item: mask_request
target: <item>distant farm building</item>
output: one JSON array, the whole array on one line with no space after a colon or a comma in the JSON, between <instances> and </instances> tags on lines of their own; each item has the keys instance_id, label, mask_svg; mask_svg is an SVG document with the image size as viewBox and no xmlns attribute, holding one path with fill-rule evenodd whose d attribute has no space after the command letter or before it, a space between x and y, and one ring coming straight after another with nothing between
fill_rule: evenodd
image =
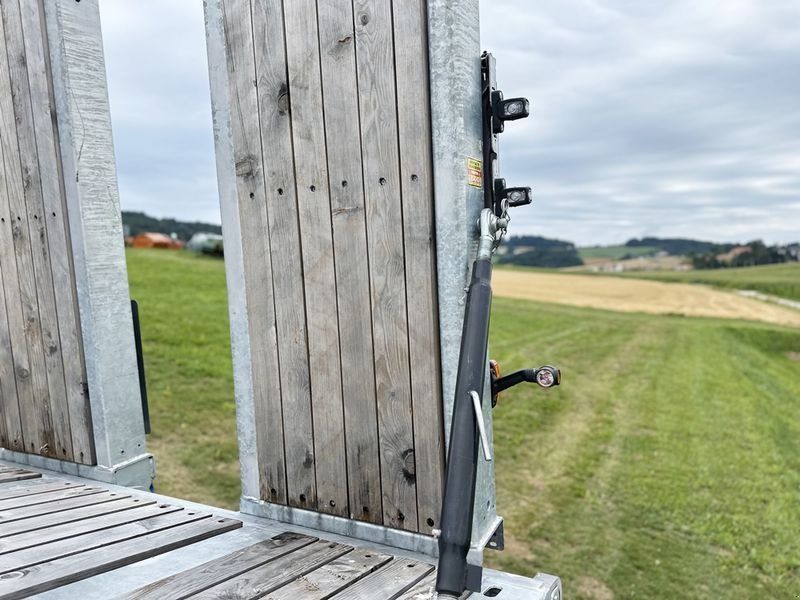
<instances>
[{"instance_id":1,"label":"distant farm building","mask_svg":"<svg viewBox=\"0 0 800 600\"><path fill-rule=\"evenodd\" d=\"M141 233L133 237L131 245L135 248L149 248L172 249L180 249L184 246L182 242L164 234L158 233L147 232Z\"/></svg>"}]
</instances>

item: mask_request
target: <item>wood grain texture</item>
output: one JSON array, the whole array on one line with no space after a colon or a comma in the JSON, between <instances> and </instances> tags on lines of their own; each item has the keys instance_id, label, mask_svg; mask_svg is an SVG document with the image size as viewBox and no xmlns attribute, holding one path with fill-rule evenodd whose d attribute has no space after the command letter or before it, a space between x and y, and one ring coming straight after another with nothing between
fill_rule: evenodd
<instances>
[{"instance_id":1,"label":"wood grain texture","mask_svg":"<svg viewBox=\"0 0 800 600\"><path fill-rule=\"evenodd\" d=\"M38 564L72 556L79 562L83 553L109 545L135 539L174 527L206 520L214 520L210 514L186 510L182 510L154 516L150 518L120 525L105 530L85 533L34 547L10 552L0 556L0 574L21 570Z\"/></svg>"},{"instance_id":2,"label":"wood grain texture","mask_svg":"<svg viewBox=\"0 0 800 600\"><path fill-rule=\"evenodd\" d=\"M13 262L13 241L8 233L4 225L0 230L0 445L15 450L25 450L20 416L12 342L12 334L9 321L9 314L6 301L6 293L12 294L11 299L14 303L13 289L7 291L4 282L3 264L9 255ZM0 141L0 199L0 222L5 225L10 219L6 198L7 192L4 163L3 145ZM12 277L10 268L8 278Z\"/></svg>"},{"instance_id":3,"label":"wood grain texture","mask_svg":"<svg viewBox=\"0 0 800 600\"><path fill-rule=\"evenodd\" d=\"M272 539L257 543L219 558L153 583L137 590L125 596L125 600L183 600L248 571L316 542L317 538L289 533L284 533Z\"/></svg>"},{"instance_id":4,"label":"wood grain texture","mask_svg":"<svg viewBox=\"0 0 800 600\"><path fill-rule=\"evenodd\" d=\"M316 510L341 516L349 516L344 424L336 275L335 268L331 211L320 60L319 37L316 0L293 0L284 4L289 91L300 237L305 295L311 389L317 492ZM272 156L264 159L271 162L281 158Z\"/></svg>"},{"instance_id":5,"label":"wood grain texture","mask_svg":"<svg viewBox=\"0 0 800 600\"><path fill-rule=\"evenodd\" d=\"M300 577L292 582L268 594L268 600L323 600L339 592L392 560L391 556L362 549L357 549Z\"/></svg>"},{"instance_id":6,"label":"wood grain texture","mask_svg":"<svg viewBox=\"0 0 800 600\"><path fill-rule=\"evenodd\" d=\"M260 131L262 167L265 175L268 228L260 230L259 235L268 237L270 246L280 362L281 396L284 422L288 505L311 509L317 507L315 461L305 301L293 154L290 112L291 106L286 60L283 11L281 0L252 0L255 47L255 78L257 87L260 128L249 129L248 134L253 137Z\"/></svg>"},{"instance_id":7,"label":"wood grain texture","mask_svg":"<svg viewBox=\"0 0 800 600\"><path fill-rule=\"evenodd\" d=\"M277 589L351 551L352 547L325 541L318 541L271 562L251 570L194 596L194 600L216 600L222 598L229 600L254 600L265 596Z\"/></svg>"},{"instance_id":8,"label":"wood grain texture","mask_svg":"<svg viewBox=\"0 0 800 600\"><path fill-rule=\"evenodd\" d=\"M265 181L260 140L253 134L259 130L258 97L254 80L255 68L250 0L229 0L224 3L224 16L230 91L230 113L236 171L239 212L243 241L247 251L243 255L251 348L252 379L257 428L257 444L262 498L283 504L287 502L286 463L278 354L278 338L273 290L273 268L266 232L268 228Z\"/></svg>"},{"instance_id":9,"label":"wood grain texture","mask_svg":"<svg viewBox=\"0 0 800 600\"><path fill-rule=\"evenodd\" d=\"M44 26L41 1L21 1L21 13L30 89L32 113L41 184L43 213L39 220L46 231L46 253L49 258L55 298L56 315L65 383L65 397L55 397L53 401L66 407L74 461L86 464L95 464L89 401L85 393L86 379L79 322L75 279L62 180L61 157L58 149L56 115L52 91L48 41ZM54 410L54 419L59 414Z\"/></svg>"},{"instance_id":10,"label":"wood grain texture","mask_svg":"<svg viewBox=\"0 0 800 600\"><path fill-rule=\"evenodd\" d=\"M343 383L344 429L347 442L347 467L351 518L376 523L383 523L380 471L380 460L373 352L369 267L367 256L367 235L362 168L353 15L352 0L331 0L317 4L321 66L324 95L325 130L328 153L328 176L330 189L337 287L338 315Z\"/></svg>"},{"instance_id":11,"label":"wood grain texture","mask_svg":"<svg viewBox=\"0 0 800 600\"><path fill-rule=\"evenodd\" d=\"M0 500L36 495L49 492L83 487L82 484L64 481L50 482L45 483L41 480L28 482L21 484L7 484L0 487Z\"/></svg>"},{"instance_id":12,"label":"wood grain texture","mask_svg":"<svg viewBox=\"0 0 800 600\"><path fill-rule=\"evenodd\" d=\"M3 283L12 347L21 421L26 452L50 455L55 446L52 434L43 346L34 278L33 261L27 223L28 219L24 190L12 89L11 66L12 56L19 62L20 56L10 54L7 42L9 36L6 15L13 7L4 2L0 8L0 132L6 188L0 201L4 215L0 215L0 258L3 268Z\"/></svg>"},{"instance_id":13,"label":"wood grain texture","mask_svg":"<svg viewBox=\"0 0 800 600\"><path fill-rule=\"evenodd\" d=\"M154 501L135 498L126 498L120 497L111 501L86 506L74 507L68 510L36 515L36 518L19 520L8 523L0 522L0 538L4 538L34 531L40 532L54 526L90 519L99 516L112 514L155 503Z\"/></svg>"},{"instance_id":14,"label":"wood grain texture","mask_svg":"<svg viewBox=\"0 0 800 600\"><path fill-rule=\"evenodd\" d=\"M158 555L220 534L241 527L241 521L213 517L198 522L185 524L139 537L83 552L77 557L70 556L49 561L15 572L14 577L0 579L0 599L9 600L28 597L54 588Z\"/></svg>"},{"instance_id":15,"label":"wood grain texture","mask_svg":"<svg viewBox=\"0 0 800 600\"><path fill-rule=\"evenodd\" d=\"M183 510L181 507L152 503L144 506L138 506L129 510L104 515L69 523L54 525L43 530L38 530L0 539L0 554L4 554L38 546L88 533L95 532L161 515Z\"/></svg>"},{"instance_id":16,"label":"wood grain texture","mask_svg":"<svg viewBox=\"0 0 800 600\"><path fill-rule=\"evenodd\" d=\"M32 518L82 507L109 502L122 498L128 498L129 496L115 492L105 492L68 498L57 500L43 504L16 508L0 511L0 523L4 526L14 521Z\"/></svg>"},{"instance_id":17,"label":"wood grain texture","mask_svg":"<svg viewBox=\"0 0 800 600\"><path fill-rule=\"evenodd\" d=\"M46 383L47 394L40 396L41 419L45 422L47 445L41 453L64 460L74 460L68 407L66 401L66 387L50 252L67 252L65 248L51 248L48 241L42 183L43 179L39 160L33 109L33 105L48 101L48 97L33 97L29 69L37 67L29 64L25 42L20 0L4 0L2 7L10 68L12 97L17 127L17 136L33 268L32 272L22 274L31 276L37 304L43 352L44 371L41 375Z\"/></svg>"},{"instance_id":18,"label":"wood grain texture","mask_svg":"<svg viewBox=\"0 0 800 600\"><path fill-rule=\"evenodd\" d=\"M12 471L0 474L0 483L4 483L18 481L41 478L41 474L28 471L19 469L19 470Z\"/></svg>"},{"instance_id":19,"label":"wood grain texture","mask_svg":"<svg viewBox=\"0 0 800 600\"><path fill-rule=\"evenodd\" d=\"M417 531L417 505L406 302L405 268L400 179L391 3L387 0L355 0L356 46L361 123L362 153L367 216L377 400L379 425L384 525Z\"/></svg>"},{"instance_id":20,"label":"wood grain texture","mask_svg":"<svg viewBox=\"0 0 800 600\"><path fill-rule=\"evenodd\" d=\"M25 496L2 500L0 500L0 511L47 503L52 501L94 494L102 492L102 489L94 487L81 486L79 487L68 488L65 490L56 490L30 496Z\"/></svg>"},{"instance_id":21,"label":"wood grain texture","mask_svg":"<svg viewBox=\"0 0 800 600\"><path fill-rule=\"evenodd\" d=\"M394 40L398 112L398 121L405 257L405 271L408 305L408 333L410 356L418 514L420 531L429 534L439 525L444 475L444 431L442 414L436 265L435 226L433 206L433 183L427 49L427 2L423 0L405 0L393 3Z\"/></svg>"},{"instance_id":22,"label":"wood grain texture","mask_svg":"<svg viewBox=\"0 0 800 600\"><path fill-rule=\"evenodd\" d=\"M395 600L435 569L432 565L411 560L403 560L396 557L393 561L368 577L360 580L348 588L332 597L331 600L372 600L379 597L383 600Z\"/></svg>"}]
</instances>

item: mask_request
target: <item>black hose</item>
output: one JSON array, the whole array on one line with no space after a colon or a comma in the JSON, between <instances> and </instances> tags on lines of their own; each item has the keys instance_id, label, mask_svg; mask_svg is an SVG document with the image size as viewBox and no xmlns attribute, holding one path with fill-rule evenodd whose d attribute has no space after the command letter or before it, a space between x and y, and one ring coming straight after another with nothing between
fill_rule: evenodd
<instances>
[{"instance_id":1,"label":"black hose","mask_svg":"<svg viewBox=\"0 0 800 600\"><path fill-rule=\"evenodd\" d=\"M467 569L467 556L471 543L479 441L475 411L469 392L474 391L483 396L487 364L487 351L492 294L491 285L492 266L489 258L479 258L474 264L467 300L463 327L447 462L439 544L439 558L436 590L442 596L460 597L466 589Z\"/></svg>"}]
</instances>

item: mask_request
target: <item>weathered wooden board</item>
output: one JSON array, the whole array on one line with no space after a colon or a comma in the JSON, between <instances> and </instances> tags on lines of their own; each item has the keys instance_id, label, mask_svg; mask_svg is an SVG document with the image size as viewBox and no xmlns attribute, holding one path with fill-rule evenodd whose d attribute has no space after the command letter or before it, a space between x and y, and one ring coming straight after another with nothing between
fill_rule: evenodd
<instances>
[{"instance_id":1,"label":"weathered wooden board","mask_svg":"<svg viewBox=\"0 0 800 600\"><path fill-rule=\"evenodd\" d=\"M253 600L260 598L333 560L342 556L351 551L353 547L324 541L319 541L294 551L288 555L254 569L194 596L195 600L212 600L223 598L230 600Z\"/></svg>"},{"instance_id":2,"label":"weathered wooden board","mask_svg":"<svg viewBox=\"0 0 800 600\"><path fill-rule=\"evenodd\" d=\"M347 517L349 513L343 411L339 327L330 195L324 117L316 0L295 0L284 4L287 60L291 99L290 109L293 140L303 281L305 290L310 378L311 389L317 500L316 507L319 511Z\"/></svg>"},{"instance_id":3,"label":"weathered wooden board","mask_svg":"<svg viewBox=\"0 0 800 600\"><path fill-rule=\"evenodd\" d=\"M69 523L52 525L43 530L38 530L0 539L0 554L26 549L77 536L86 533L94 532L145 519L182 510L180 507L151 503L143 506L138 506L129 510L104 515Z\"/></svg>"},{"instance_id":4,"label":"weathered wooden board","mask_svg":"<svg viewBox=\"0 0 800 600\"><path fill-rule=\"evenodd\" d=\"M0 487L0 500L4 500L19 497L35 495L55 491L70 489L79 487L83 487L83 484L64 481L50 482L35 482L31 481L23 484L6 484Z\"/></svg>"},{"instance_id":5,"label":"weathered wooden board","mask_svg":"<svg viewBox=\"0 0 800 600\"><path fill-rule=\"evenodd\" d=\"M19 520L8 523L0 522L0 538L18 535L23 533L44 530L52 526L76 522L102 515L113 514L154 503L152 500L145 500L137 498L120 498L99 504L77 507L68 510L42 515L36 515L36 518Z\"/></svg>"},{"instance_id":6,"label":"weathered wooden board","mask_svg":"<svg viewBox=\"0 0 800 600\"><path fill-rule=\"evenodd\" d=\"M377 523L383 523L380 472L380 461L373 353L369 268L367 257L367 229L365 213L360 134L358 96L352 92L357 89L354 19L351 0L331 0L318 3L318 18L322 81L331 201L341 354L343 394L350 513L355 519Z\"/></svg>"},{"instance_id":7,"label":"weathered wooden board","mask_svg":"<svg viewBox=\"0 0 800 600\"><path fill-rule=\"evenodd\" d=\"M270 593L269 600L323 600L346 588L356 581L372 573L392 560L391 556L363 549L357 549L300 577L294 581Z\"/></svg>"},{"instance_id":8,"label":"weathered wooden board","mask_svg":"<svg viewBox=\"0 0 800 600\"><path fill-rule=\"evenodd\" d=\"M33 103L47 102L47 97L32 99L27 59L19 0L6 0L2 6L11 78L11 90L17 128L17 136L27 220L28 233L31 244L32 272L23 274L30 276L31 302L35 299L41 336L40 340L43 356L41 376L45 386L36 407L44 424L47 455L70 461L73 457L69 417L67 408L64 369L58 327L55 296L50 257L51 250L48 244L41 175L32 110Z\"/></svg>"},{"instance_id":9,"label":"weathered wooden board","mask_svg":"<svg viewBox=\"0 0 800 600\"><path fill-rule=\"evenodd\" d=\"M70 556L41 563L16 572L13 577L0 578L0 599L5 600L24 598L76 581L179 548L240 527L243 523L234 520L214 517L195 522L180 525L138 537L83 552L78 557Z\"/></svg>"},{"instance_id":10,"label":"weathered wooden board","mask_svg":"<svg viewBox=\"0 0 800 600\"><path fill-rule=\"evenodd\" d=\"M14 551L0 556L0 574L21 570L37 564L75 555L78 562L83 553L112 544L132 540L174 527L205 520L213 519L210 514L184 510L180 510L125 524L100 531L85 533L31 548Z\"/></svg>"},{"instance_id":11,"label":"weathered wooden board","mask_svg":"<svg viewBox=\"0 0 800 600\"><path fill-rule=\"evenodd\" d=\"M41 474L20 469L20 470L11 471L0 474L0 483L18 481L41 478Z\"/></svg>"},{"instance_id":12,"label":"weathered wooden board","mask_svg":"<svg viewBox=\"0 0 800 600\"><path fill-rule=\"evenodd\" d=\"M249 364L242 368L249 378L256 417L261 498L271 502L429 534L438 524L443 465L443 437L433 234L433 207L425 0L392 3L387 0L296 0L223 0L231 134L236 172L236 211L223 211L239 219L232 231L241 231L241 244L249 338Z\"/></svg>"},{"instance_id":13,"label":"weathered wooden board","mask_svg":"<svg viewBox=\"0 0 800 600\"><path fill-rule=\"evenodd\" d=\"M0 290L5 295L0 307L8 325L0 328L0 356L5 356L0 372L0 389L2 393L0 431L4 447L90 465L95 463L88 400L84 392L86 379L78 314L74 274L65 203L49 61L49 49L40 2L5 0L0 8L0 137L2 141L2 200L0 204Z\"/></svg>"},{"instance_id":14,"label":"weathered wooden board","mask_svg":"<svg viewBox=\"0 0 800 600\"><path fill-rule=\"evenodd\" d=\"M99 493L53 501L45 504L40 504L0 511L0 527L5 527L6 525L15 521L66 511L70 509L77 508L113 501L130 497L121 493L103 491Z\"/></svg>"},{"instance_id":15,"label":"weathered wooden board","mask_svg":"<svg viewBox=\"0 0 800 600\"><path fill-rule=\"evenodd\" d=\"M262 152L260 156L266 181L266 199L269 224L266 230L251 230L252 236L268 238L271 255L280 362L281 400L285 434L286 468L289 505L304 508L315 508L317 504L313 426L311 404L308 343L301 249L290 114L290 85L287 72L283 15L283 2L279 0L252 0L253 30L255 49L255 77L257 88L260 129L250 129L247 134L257 139L260 132ZM252 81L254 74L245 72L235 75ZM277 418L277 413L272 413L269 418Z\"/></svg>"},{"instance_id":16,"label":"weathered wooden board","mask_svg":"<svg viewBox=\"0 0 800 600\"><path fill-rule=\"evenodd\" d=\"M52 282L55 294L56 315L64 374L66 396L51 397L51 403L59 405L60 409L53 412L54 418L66 408L74 461L93 465L93 443L88 399L86 395L82 343L78 318L75 276L61 179L62 172L57 143L57 128L51 88L48 40L43 26L44 20L41 2L25 2L20 3L30 90L32 112L41 183L43 213L40 219L47 233L42 252L49 257Z\"/></svg>"},{"instance_id":17,"label":"weathered wooden board","mask_svg":"<svg viewBox=\"0 0 800 600\"><path fill-rule=\"evenodd\" d=\"M0 215L0 225L4 226L0 240L0 254L3 266L3 286L6 299L22 430L25 450L34 453L44 452L49 454L52 449L47 401L47 385L35 287L33 279L34 269L27 223L28 219L24 193L14 104L13 99L10 57L6 40L8 33L5 16L12 6L4 4L0 8L0 137L5 171L4 216Z\"/></svg>"},{"instance_id":18,"label":"weathered wooden board","mask_svg":"<svg viewBox=\"0 0 800 600\"><path fill-rule=\"evenodd\" d=\"M64 490L60 490L2 500L0 500L0 511L48 503L52 501L100 493L103 489L85 486L75 486Z\"/></svg>"},{"instance_id":19,"label":"weathered wooden board","mask_svg":"<svg viewBox=\"0 0 800 600\"><path fill-rule=\"evenodd\" d=\"M417 507L409 358L408 320L406 296L403 224L398 147L397 114L391 5L383 0L354 0L356 28L355 32L361 124L362 155L365 191L372 306L375 370L379 426L384 525L417 530Z\"/></svg>"},{"instance_id":20,"label":"weathered wooden board","mask_svg":"<svg viewBox=\"0 0 800 600\"><path fill-rule=\"evenodd\" d=\"M394 600L408 590L423 578L435 569L432 565L411 560L404 560L397 558L390 563L370 576L359 581L331 598L331 600L373 600L378 597L384 600Z\"/></svg>"},{"instance_id":21,"label":"weathered wooden board","mask_svg":"<svg viewBox=\"0 0 800 600\"><path fill-rule=\"evenodd\" d=\"M408 324L415 447L414 453L419 525L420 531L430 534L433 528L437 528L441 506L444 468L444 432L442 411L435 245L435 226L432 199L433 189L430 112L422 107L429 107L427 47L427 2L423 0L405 0L393 3L394 38L398 108L398 123L405 252L405 271L408 299Z\"/></svg>"},{"instance_id":22,"label":"weathered wooden board","mask_svg":"<svg viewBox=\"0 0 800 600\"><path fill-rule=\"evenodd\" d=\"M262 498L283 504L287 503L285 452L277 337L271 256L267 236L266 193L260 138L256 133L260 130L257 89L253 84L255 69L250 0L229 0L224 4L227 51L227 67L230 74L229 83L231 131L235 157L238 209L242 232L242 243L247 249L243 256L244 262L252 377L257 385L253 385L259 472Z\"/></svg>"},{"instance_id":23,"label":"weathered wooden board","mask_svg":"<svg viewBox=\"0 0 800 600\"><path fill-rule=\"evenodd\" d=\"M296 534L286 533L275 538L252 545L220 558L153 583L126 596L124 600L181 600L191 597L227 580L288 554L300 548L316 542L317 538L309 537Z\"/></svg>"}]
</instances>

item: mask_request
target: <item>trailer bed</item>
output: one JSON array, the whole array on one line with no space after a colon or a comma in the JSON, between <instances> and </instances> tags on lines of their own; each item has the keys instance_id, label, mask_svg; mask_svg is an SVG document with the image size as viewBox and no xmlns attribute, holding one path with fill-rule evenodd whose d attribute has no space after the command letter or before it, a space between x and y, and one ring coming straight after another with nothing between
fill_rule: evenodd
<instances>
[{"instance_id":1,"label":"trailer bed","mask_svg":"<svg viewBox=\"0 0 800 600\"><path fill-rule=\"evenodd\" d=\"M135 599L204 598L294 600L390 600L426 600L434 597L435 563L430 557L316 531L181 500L16 465L0 464L0 600L30 597L85 600L117 598ZM485 571L483 594L473 594L470 598L545 599L552 583L546 576L529 579L493 571Z\"/></svg>"}]
</instances>

